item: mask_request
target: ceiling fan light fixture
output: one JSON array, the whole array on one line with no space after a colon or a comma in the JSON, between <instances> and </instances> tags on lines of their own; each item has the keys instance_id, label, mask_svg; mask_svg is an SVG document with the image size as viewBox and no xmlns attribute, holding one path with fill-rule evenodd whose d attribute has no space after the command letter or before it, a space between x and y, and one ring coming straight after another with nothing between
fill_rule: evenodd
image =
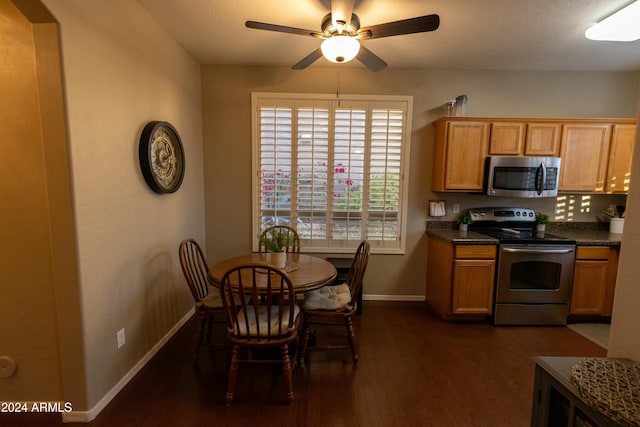
<instances>
[{"instance_id":1,"label":"ceiling fan light fixture","mask_svg":"<svg viewBox=\"0 0 640 427\"><path fill-rule=\"evenodd\" d=\"M334 63L345 63L350 61L356 57L360 49L360 43L355 37L339 34L336 35L324 40L321 45L322 52L325 58Z\"/></svg>"},{"instance_id":2,"label":"ceiling fan light fixture","mask_svg":"<svg viewBox=\"0 0 640 427\"><path fill-rule=\"evenodd\" d=\"M585 32L585 37L591 40L610 41L634 41L640 39L640 25L637 24L640 20L640 1L635 1L624 8L606 18L594 25L588 28Z\"/></svg>"}]
</instances>

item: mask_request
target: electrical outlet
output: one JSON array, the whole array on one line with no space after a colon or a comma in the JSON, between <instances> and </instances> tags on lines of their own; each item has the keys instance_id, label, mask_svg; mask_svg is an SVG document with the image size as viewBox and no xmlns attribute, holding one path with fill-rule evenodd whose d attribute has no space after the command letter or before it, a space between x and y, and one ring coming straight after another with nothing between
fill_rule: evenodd
<instances>
[{"instance_id":1,"label":"electrical outlet","mask_svg":"<svg viewBox=\"0 0 640 427\"><path fill-rule=\"evenodd\" d=\"M117 343L118 349L125 345L126 340L125 339L125 329L123 328L117 332Z\"/></svg>"},{"instance_id":2,"label":"electrical outlet","mask_svg":"<svg viewBox=\"0 0 640 427\"><path fill-rule=\"evenodd\" d=\"M456 214L460 212L460 204L456 203L454 203L453 206L453 213Z\"/></svg>"}]
</instances>

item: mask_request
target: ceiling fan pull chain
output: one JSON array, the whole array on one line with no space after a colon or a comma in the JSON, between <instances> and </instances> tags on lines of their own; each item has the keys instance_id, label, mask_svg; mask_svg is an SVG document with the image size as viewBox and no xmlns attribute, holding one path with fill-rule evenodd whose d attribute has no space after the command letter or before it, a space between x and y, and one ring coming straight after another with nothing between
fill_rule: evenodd
<instances>
[{"instance_id":1,"label":"ceiling fan pull chain","mask_svg":"<svg viewBox=\"0 0 640 427\"><path fill-rule=\"evenodd\" d=\"M340 90L340 71L338 70L336 74L337 78L337 82L336 97L338 100L338 107L341 107Z\"/></svg>"}]
</instances>

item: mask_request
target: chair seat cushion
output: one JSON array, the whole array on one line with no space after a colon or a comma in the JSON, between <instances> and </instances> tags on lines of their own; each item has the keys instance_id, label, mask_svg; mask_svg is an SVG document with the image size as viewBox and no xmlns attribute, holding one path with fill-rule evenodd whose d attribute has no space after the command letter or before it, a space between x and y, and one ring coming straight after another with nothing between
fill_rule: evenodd
<instances>
[{"instance_id":1,"label":"chair seat cushion","mask_svg":"<svg viewBox=\"0 0 640 427\"><path fill-rule=\"evenodd\" d=\"M279 307L275 306L271 308L271 334L269 334L269 325L268 312L266 306L258 306L258 316L256 320L255 310L253 305L249 305L246 318L248 318L249 328L247 332L247 324L244 313L241 310L238 314L238 325L234 327L233 334L239 336L276 336L287 335L296 328L295 321L299 314L300 308L294 304L294 324L289 326L289 306L282 307L283 319L279 319ZM279 333L279 323L281 321L282 333ZM260 333L258 335L258 322L259 324Z\"/></svg>"},{"instance_id":2,"label":"chair seat cushion","mask_svg":"<svg viewBox=\"0 0 640 427\"><path fill-rule=\"evenodd\" d=\"M338 310L347 308L350 304L351 300L350 290L347 283L333 286L326 286L316 290L306 293L304 297L304 309L311 310Z\"/></svg>"}]
</instances>

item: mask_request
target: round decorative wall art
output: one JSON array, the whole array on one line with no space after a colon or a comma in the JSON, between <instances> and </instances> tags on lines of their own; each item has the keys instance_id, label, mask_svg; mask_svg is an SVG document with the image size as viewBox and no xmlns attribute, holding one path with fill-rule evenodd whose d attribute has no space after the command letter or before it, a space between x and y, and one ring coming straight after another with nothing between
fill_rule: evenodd
<instances>
[{"instance_id":1,"label":"round decorative wall art","mask_svg":"<svg viewBox=\"0 0 640 427\"><path fill-rule=\"evenodd\" d=\"M183 179L185 166L183 146L179 135L175 128L167 122L159 121L151 121L144 128L141 135L139 145L139 159L142 173L146 182L155 193L174 193L180 186Z\"/></svg>"}]
</instances>

